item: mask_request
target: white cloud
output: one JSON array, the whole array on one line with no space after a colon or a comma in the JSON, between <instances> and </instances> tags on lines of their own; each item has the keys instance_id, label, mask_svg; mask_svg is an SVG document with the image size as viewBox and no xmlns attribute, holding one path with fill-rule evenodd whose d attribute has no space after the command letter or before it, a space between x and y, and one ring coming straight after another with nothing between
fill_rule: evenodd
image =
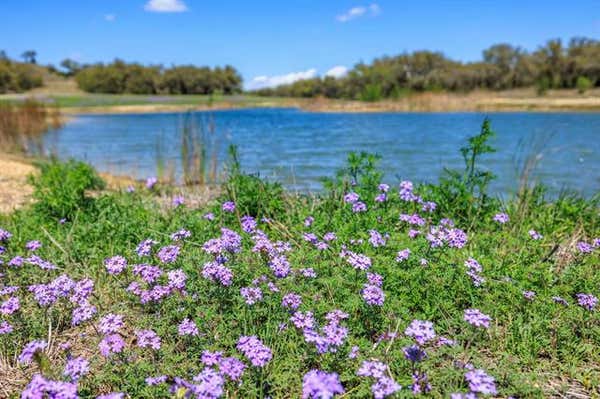
<instances>
[{"instance_id":1,"label":"white cloud","mask_svg":"<svg viewBox=\"0 0 600 399\"><path fill-rule=\"evenodd\" d=\"M340 65L336 66L335 66L328 70L325 74L325 76L331 76L329 77L339 78L345 76L348 72L348 68L344 66Z\"/></svg>"},{"instance_id":2,"label":"white cloud","mask_svg":"<svg viewBox=\"0 0 600 399\"><path fill-rule=\"evenodd\" d=\"M184 12L188 10L186 4L181 0L150 0L145 4L144 8L146 11L155 12L162 12L166 13L168 12L172 13L179 12Z\"/></svg>"},{"instance_id":3,"label":"white cloud","mask_svg":"<svg viewBox=\"0 0 600 399\"><path fill-rule=\"evenodd\" d=\"M381 9L379 5L375 3L373 3L367 6L360 6L354 7L350 9L344 13L336 16L337 21L344 23L352 20L358 18L368 15L373 17L378 15L381 13Z\"/></svg>"},{"instance_id":4,"label":"white cloud","mask_svg":"<svg viewBox=\"0 0 600 399\"><path fill-rule=\"evenodd\" d=\"M313 78L317 76L317 70L313 68L304 71L294 72L283 75L267 76L258 76L252 79L247 85L247 89L251 90L255 90L264 88L275 87L280 85L289 84L299 80L309 79Z\"/></svg>"},{"instance_id":5,"label":"white cloud","mask_svg":"<svg viewBox=\"0 0 600 399\"><path fill-rule=\"evenodd\" d=\"M116 19L116 15L114 14L105 14L104 16L104 20L108 22L114 22Z\"/></svg>"}]
</instances>

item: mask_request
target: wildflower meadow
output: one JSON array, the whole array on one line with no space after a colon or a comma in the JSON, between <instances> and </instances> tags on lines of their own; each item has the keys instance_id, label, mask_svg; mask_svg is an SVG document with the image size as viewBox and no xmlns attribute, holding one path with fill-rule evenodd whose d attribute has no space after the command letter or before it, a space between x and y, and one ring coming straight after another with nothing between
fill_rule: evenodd
<instances>
[{"instance_id":1,"label":"wildflower meadow","mask_svg":"<svg viewBox=\"0 0 600 399\"><path fill-rule=\"evenodd\" d=\"M532 182L499 197L488 190L494 174L484 166L493 134L489 121L461 150L466 169L444 172L437 183L415 183L399 169L396 176L384 176L377 167L378 156L362 153L349 155L347 166L325 182L319 194L289 194L280 185L243 172L235 155L218 198L201 207L187 206L185 195L153 178L122 191L98 191L104 185L89 166L73 161L44 163L39 176L32 177L35 203L0 218L0 397L43 398L372 398L589 397L600 393L600 323L598 297L600 293L600 217L597 197L585 198L566 192L554 198ZM156 200L159 193L174 199L167 205Z\"/></svg>"}]
</instances>

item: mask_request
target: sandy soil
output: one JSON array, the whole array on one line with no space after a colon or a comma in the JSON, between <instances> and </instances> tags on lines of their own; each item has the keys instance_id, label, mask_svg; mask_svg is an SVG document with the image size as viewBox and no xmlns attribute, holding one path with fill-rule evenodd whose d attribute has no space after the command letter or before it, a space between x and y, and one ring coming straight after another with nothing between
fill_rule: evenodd
<instances>
[{"instance_id":1,"label":"sandy soil","mask_svg":"<svg viewBox=\"0 0 600 399\"><path fill-rule=\"evenodd\" d=\"M0 154L0 213L7 213L23 205L28 202L33 188L27 183L27 176L36 172L36 168L30 164L9 155L4 155Z\"/></svg>"}]
</instances>

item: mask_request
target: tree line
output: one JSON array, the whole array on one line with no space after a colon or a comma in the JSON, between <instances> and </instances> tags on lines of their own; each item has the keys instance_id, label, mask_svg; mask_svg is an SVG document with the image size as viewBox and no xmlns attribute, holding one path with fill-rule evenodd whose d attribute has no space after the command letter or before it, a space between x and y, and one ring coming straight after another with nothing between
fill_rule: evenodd
<instances>
[{"instance_id":1,"label":"tree line","mask_svg":"<svg viewBox=\"0 0 600 399\"><path fill-rule=\"evenodd\" d=\"M19 62L9 58L4 51L0 51L0 93L15 92L23 92L43 85L43 69L35 64L35 52L27 51L22 56L26 62Z\"/></svg>"},{"instance_id":2,"label":"tree line","mask_svg":"<svg viewBox=\"0 0 600 399\"><path fill-rule=\"evenodd\" d=\"M411 91L434 91L439 90L464 92L476 89L500 90L535 86L541 95L548 89L577 88L581 93L600 84L600 41L587 38L572 38L565 47L560 39L549 41L533 52L529 52L520 47L504 43L494 45L483 51L483 59L478 62L464 63L450 59L440 52L420 51L375 59L371 64L358 63L342 78L322 77L297 81L291 84L257 90L257 94L268 96L311 97L322 96L330 98L338 98L368 100L399 97Z\"/></svg>"},{"instance_id":3,"label":"tree line","mask_svg":"<svg viewBox=\"0 0 600 399\"><path fill-rule=\"evenodd\" d=\"M139 94L212 94L216 93L227 94L233 94L242 92L242 78L236 69L230 66L210 68L190 65L176 66L165 68L161 66L146 66L136 63L127 63L118 59L108 64L97 64L81 66L70 60L62 61L61 66L67 70L66 74L74 76L78 85L82 90L93 93L99 93L120 94L124 93Z\"/></svg>"}]
</instances>

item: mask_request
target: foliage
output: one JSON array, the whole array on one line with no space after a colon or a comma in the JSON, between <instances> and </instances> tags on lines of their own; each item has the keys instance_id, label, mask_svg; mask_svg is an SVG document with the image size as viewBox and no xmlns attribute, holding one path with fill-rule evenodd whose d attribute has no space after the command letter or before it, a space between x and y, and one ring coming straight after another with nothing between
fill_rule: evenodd
<instances>
[{"instance_id":1,"label":"foliage","mask_svg":"<svg viewBox=\"0 0 600 399\"><path fill-rule=\"evenodd\" d=\"M576 85L577 89L580 94L583 94L593 86L592 82L587 78L584 76L580 76L577 78Z\"/></svg>"},{"instance_id":2,"label":"foliage","mask_svg":"<svg viewBox=\"0 0 600 399\"><path fill-rule=\"evenodd\" d=\"M82 90L93 93L99 93L120 94L124 93L137 94L154 94L158 93L173 94L211 94L215 93L232 94L241 92L241 84L242 80L238 72L230 66L212 68L191 66L174 66L170 68L164 68L160 66L145 66L135 63L128 63L117 59L112 64L77 65L73 66L70 62L66 67L70 73L74 73L77 83Z\"/></svg>"},{"instance_id":3,"label":"foliage","mask_svg":"<svg viewBox=\"0 0 600 399\"><path fill-rule=\"evenodd\" d=\"M586 38L572 38L567 48L563 46L561 40L551 40L533 52L528 52L521 48L504 43L494 45L483 51L483 60L479 62L462 63L448 58L440 52L420 51L375 59L371 64L358 63L346 76L335 79L330 77L301 80L274 88L258 90L258 94L268 96L311 97L320 96L331 98L356 99L366 101L374 101L384 98L393 98L403 91L428 91L443 90L463 92L478 89L486 89L497 90L535 86L541 95L549 89L578 88L577 81L580 77L590 80L591 87L600 85L600 41Z\"/></svg>"},{"instance_id":4,"label":"foliage","mask_svg":"<svg viewBox=\"0 0 600 399\"><path fill-rule=\"evenodd\" d=\"M86 195L86 191L104 188L104 183L96 173L92 167L85 163L73 160L63 163L55 159L39 163L40 175L32 175L29 179L34 188L33 197L36 201L35 207L38 212L52 218L72 218L78 210L84 210L90 207L91 201Z\"/></svg>"},{"instance_id":5,"label":"foliage","mask_svg":"<svg viewBox=\"0 0 600 399\"><path fill-rule=\"evenodd\" d=\"M10 92L23 92L43 85L43 79L40 67L37 66L30 63L22 63L11 60L8 58L0 58L0 94Z\"/></svg>"},{"instance_id":6,"label":"foliage","mask_svg":"<svg viewBox=\"0 0 600 399\"><path fill-rule=\"evenodd\" d=\"M347 398L369 398L376 379L357 375L364 361L382 361L382 374L404 387L389 398L412 397L419 388L414 376L427 376L430 397L448 397L457 391L465 395L474 388L465 378L472 369L486 370L499 397L593 396L599 390L600 335L598 306L584 307L578 294L599 296L600 215L598 198L585 199L566 194L549 201L541 187L519 193L520 197L494 201L482 200L492 175L480 167L481 156L490 153L491 128L488 121L461 151L466 170L450 176L446 187L402 185L405 196L392 187L383 188L376 155L352 154L346 166L330 184L334 193L358 193L365 209L355 213L351 203L329 195L308 197L283 193L279 186L242 173L236 148L230 150L229 180L220 199L205 206L179 206L166 209L156 201L157 191L137 187L136 191L98 193L92 204L79 188L93 186L89 169L73 163L48 165L35 182L36 192L58 192L60 184L80 193L66 221L50 218L46 208L37 204L0 218L1 264L0 289L18 288L11 294L0 294L1 320L13 325L13 332L0 334L1 374L15 376L0 384L1 395L15 398L40 371L47 379L68 381L63 371L68 360L81 356L89 360L89 372L76 381L79 396L88 397L119 391L133 398L184 397L186 384L200 385L199 373L208 368L220 373L220 366L212 366L207 351L220 352L214 358L235 357L246 365L240 381L223 380L222 398L277 398L302 397L303 376L315 369L337 374ZM125 341L123 351L106 357L98 352L103 335L99 321L110 313L122 315L124 326L115 333ZM241 336L257 336L273 356L263 367L253 366L237 345ZM282 305L285 294L300 295L299 312L310 312L319 326L310 332L296 327L292 319L295 311ZM321 328L338 308L349 316L328 332L341 344L318 351ZM29 341L47 339L50 348L37 353L29 366L16 360ZM416 320L431 321L435 337L420 344L408 328ZM137 330L153 330L160 338L160 349L140 347ZM440 245L433 236L470 228L464 242ZM489 327L476 327L465 320L466 309L477 309L490 318ZM380 284L385 297L381 305L366 303L365 290L367 284ZM209 271L218 264L233 273L231 283L224 286ZM241 292L247 287L260 288L263 297L250 305ZM351 263L350 251L370 259L368 270L360 270ZM179 327L184 318L196 323L198 334L182 336ZM80 306L93 306L90 319L72 323ZM445 191L457 189L471 202L445 198ZM172 274L185 273L184 289L173 288ZM8 297L19 297L20 309L9 315ZM82 298L80 284L85 278L93 282L93 289ZM471 225L464 207L477 209L479 221ZM419 360L410 361L411 345L427 353ZM124 256L123 272L110 266L115 255ZM274 267L289 262L289 274L276 276ZM145 378L165 375L165 382L150 386ZM509 219L504 224L494 220L493 213L504 211ZM164 257L165 248L180 248L176 257ZM237 233L241 241L224 236L226 228ZM157 267L157 277L139 271ZM243 223L253 214L256 227ZM41 248L32 249L31 240L40 240ZM137 245L150 238L147 251ZM397 260L399 251L407 249L407 257ZM173 387L176 377L187 381ZM385 201L377 201L382 191L387 194ZM235 211L223 204L235 201ZM22 266L12 265L22 255ZM473 269L474 259L482 270Z\"/></svg>"}]
</instances>

